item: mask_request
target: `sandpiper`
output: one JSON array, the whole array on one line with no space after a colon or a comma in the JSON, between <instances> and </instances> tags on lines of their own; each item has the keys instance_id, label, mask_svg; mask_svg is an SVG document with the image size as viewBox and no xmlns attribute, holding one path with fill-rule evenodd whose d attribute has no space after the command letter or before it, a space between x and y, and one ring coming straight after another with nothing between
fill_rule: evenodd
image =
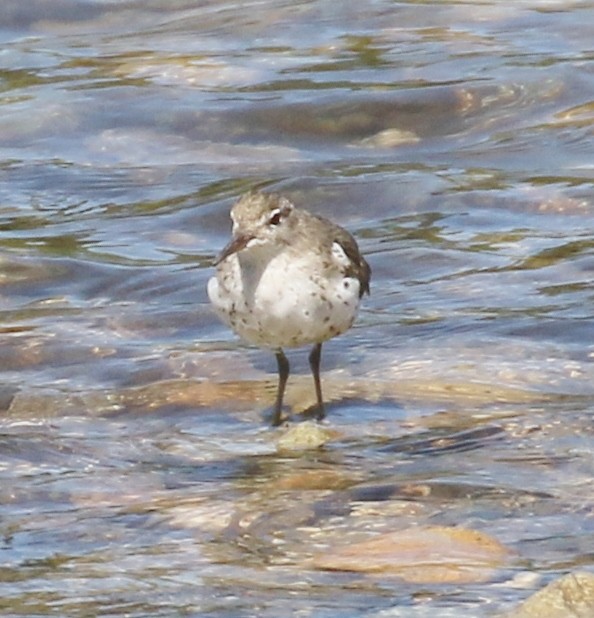
<instances>
[{"instance_id":1,"label":"sandpiper","mask_svg":"<svg viewBox=\"0 0 594 618\"><path fill-rule=\"evenodd\" d=\"M356 241L349 232L325 218L296 207L286 198L277 194L250 192L241 197L231 209L232 239L215 261L216 273L208 282L208 295L219 317L246 342L275 351L278 366L279 380L273 415L273 425L281 424L283 398L290 367L283 348L314 344L309 357L317 400L317 416L321 420L325 415L320 378L321 343L348 330L353 324L363 294L369 293L370 267L360 253Z\"/></svg>"}]
</instances>

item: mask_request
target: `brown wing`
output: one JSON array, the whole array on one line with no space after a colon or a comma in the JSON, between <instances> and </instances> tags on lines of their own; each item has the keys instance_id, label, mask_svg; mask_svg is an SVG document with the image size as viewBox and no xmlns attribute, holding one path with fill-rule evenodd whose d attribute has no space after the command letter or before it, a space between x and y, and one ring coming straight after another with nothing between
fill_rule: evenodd
<instances>
[{"instance_id":1,"label":"brown wing","mask_svg":"<svg viewBox=\"0 0 594 618\"><path fill-rule=\"evenodd\" d=\"M371 268L360 252L357 243L350 233L341 228L337 228L337 232L334 236L333 241L338 243L352 263L351 267L347 270L347 274L357 278L360 283L360 289L359 296L362 297L364 293L370 294L370 288Z\"/></svg>"}]
</instances>

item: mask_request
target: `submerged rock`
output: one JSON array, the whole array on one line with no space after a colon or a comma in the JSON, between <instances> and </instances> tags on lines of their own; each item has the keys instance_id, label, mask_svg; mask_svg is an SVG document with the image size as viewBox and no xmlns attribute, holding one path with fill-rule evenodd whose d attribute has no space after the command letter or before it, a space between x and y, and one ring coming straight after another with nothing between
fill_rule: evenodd
<instances>
[{"instance_id":1,"label":"submerged rock","mask_svg":"<svg viewBox=\"0 0 594 618\"><path fill-rule=\"evenodd\" d=\"M369 540L355 543L345 547L329 548L323 553L316 556L313 561L315 567L326 570L346 571L397 576L411 583L468 583L485 581L491 578L495 568L502 565L510 553L508 549L491 536L475 530L442 526L428 526L411 528L380 535Z\"/></svg>"}]
</instances>

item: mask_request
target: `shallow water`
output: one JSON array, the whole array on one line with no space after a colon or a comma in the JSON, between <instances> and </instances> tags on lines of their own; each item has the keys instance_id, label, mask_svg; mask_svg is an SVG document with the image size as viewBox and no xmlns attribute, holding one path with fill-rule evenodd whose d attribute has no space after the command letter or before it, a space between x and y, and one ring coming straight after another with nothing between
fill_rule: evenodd
<instances>
[{"instance_id":1,"label":"shallow water","mask_svg":"<svg viewBox=\"0 0 594 618\"><path fill-rule=\"evenodd\" d=\"M556 575L593 566L593 445L594 99L593 2L369 2L254 2L3 0L0 10L0 525L0 610L6 616L426 616L491 615L512 605ZM288 429L271 430L266 423L276 382L273 355L243 346L212 314L205 291L213 258L229 237L228 208L243 191L256 187L284 192L296 203L330 217L352 230L373 269L372 291L353 330L324 346L324 382L332 439L320 448L286 453L276 444ZM485 531L510 548L515 557L487 582L421 585L388 576L325 571L312 566L311 557L347 541L419 524L454 525ZM287 401L294 411L293 427L314 399L304 351L295 351Z\"/></svg>"}]
</instances>

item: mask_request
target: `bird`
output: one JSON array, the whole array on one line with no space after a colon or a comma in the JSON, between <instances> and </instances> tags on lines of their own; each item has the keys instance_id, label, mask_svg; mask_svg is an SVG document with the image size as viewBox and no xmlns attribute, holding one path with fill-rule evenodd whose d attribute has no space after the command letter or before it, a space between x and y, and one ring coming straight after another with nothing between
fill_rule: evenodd
<instances>
[{"instance_id":1,"label":"bird","mask_svg":"<svg viewBox=\"0 0 594 618\"><path fill-rule=\"evenodd\" d=\"M278 384L272 419L272 426L281 425L284 393L291 368L283 349L312 345L309 359L317 402L317 419L322 420L325 416L320 374L322 343L350 329L357 315L362 297L370 292L371 268L361 253L354 237L346 230L328 219L296 206L284 195L253 190L241 196L231 209L232 237L214 261L215 273L207 282L207 293L217 315L245 342L275 352L278 370Z\"/></svg>"}]
</instances>

